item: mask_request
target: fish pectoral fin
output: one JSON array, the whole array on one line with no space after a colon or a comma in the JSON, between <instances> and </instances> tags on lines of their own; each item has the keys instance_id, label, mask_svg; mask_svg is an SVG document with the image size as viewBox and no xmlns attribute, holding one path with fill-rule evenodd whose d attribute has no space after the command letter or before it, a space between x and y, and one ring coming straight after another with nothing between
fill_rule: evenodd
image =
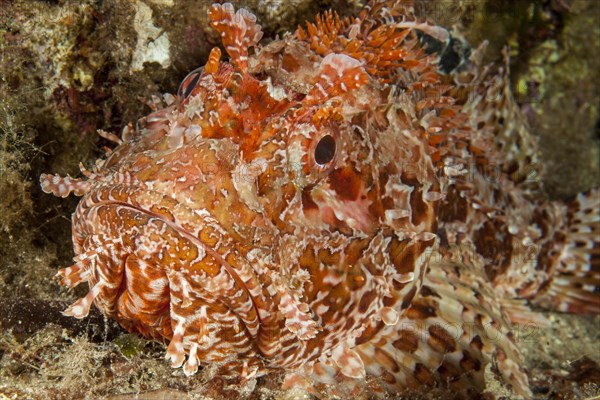
<instances>
[{"instance_id":1,"label":"fish pectoral fin","mask_svg":"<svg viewBox=\"0 0 600 400\"><path fill-rule=\"evenodd\" d=\"M423 287L410 306L395 325L387 325L371 341L360 345L354 349L364 363L367 374L379 378L384 389L397 391L422 387L445 386L455 390L468 392L474 388L483 392L491 379L498 381L513 389L514 394L528 398L532 396L523 366L523 357L515 342L514 334L493 288L484 275L482 270L453 262L433 261L430 265Z\"/></svg>"}]
</instances>

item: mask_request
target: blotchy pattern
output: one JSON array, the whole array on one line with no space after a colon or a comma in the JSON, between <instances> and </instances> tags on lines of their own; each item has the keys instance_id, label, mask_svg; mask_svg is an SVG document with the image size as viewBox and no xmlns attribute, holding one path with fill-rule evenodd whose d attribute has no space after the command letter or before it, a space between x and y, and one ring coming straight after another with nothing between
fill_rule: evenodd
<instances>
[{"instance_id":1,"label":"blotchy pattern","mask_svg":"<svg viewBox=\"0 0 600 400\"><path fill-rule=\"evenodd\" d=\"M170 341L165 356L188 376L209 365L221 376L240 384L277 371L286 371L283 387L298 387L344 395L397 393L422 386L446 385L469 395L485 390L487 370L523 398L531 396L520 350L511 333L512 324L548 323L528 307L533 304L568 312L596 314L600 311L600 203L597 190L565 204L546 200L539 178L536 148L507 86L508 69L480 65L482 49L461 52L460 62L450 64L435 50L458 42L446 29L415 18L409 1L372 0L356 18L341 18L329 11L304 27L262 47L262 32L254 14L226 3L209 9L210 24L219 34L230 61L223 61L220 48L214 47L205 66L190 72L175 96L165 95L165 107L124 128L121 136L102 131L98 132L117 146L89 170L81 166L84 179L42 174L42 190L60 196L83 196L73 216L74 265L58 272L62 284L70 288L87 281L91 291L64 312L77 318L85 317L93 304L130 331Z\"/></svg>"}]
</instances>

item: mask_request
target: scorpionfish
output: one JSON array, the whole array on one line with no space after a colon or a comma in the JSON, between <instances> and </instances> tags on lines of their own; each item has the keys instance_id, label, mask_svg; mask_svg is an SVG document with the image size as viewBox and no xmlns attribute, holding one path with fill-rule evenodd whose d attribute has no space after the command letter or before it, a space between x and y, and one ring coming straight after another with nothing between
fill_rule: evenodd
<instances>
[{"instance_id":1,"label":"scorpionfish","mask_svg":"<svg viewBox=\"0 0 600 400\"><path fill-rule=\"evenodd\" d=\"M547 200L540 182L535 142L506 83L508 68L481 65L483 46L471 50L452 32L416 17L409 1L371 0L356 18L342 18L328 11L303 27L261 46L262 29L250 11L216 3L208 11L211 26L219 33L229 61L223 60L221 49L213 48L205 65L185 77L176 96L165 95L163 107L123 129L122 136L99 131L118 145L79 178L45 174L40 177L42 190L65 198L71 193L82 197L71 220L76 264L57 272L62 284L71 288L86 281L91 290L67 309L64 314L83 319L93 304L129 331L168 342L166 358L186 375L194 375L200 366L233 382L248 383L263 375L281 373L283 387L323 388L339 393L394 393L435 385L477 394L486 388L486 369L517 396L532 397L513 325L545 322L530 306L584 314L600 313L600 202L597 189L566 203Z\"/></svg>"}]
</instances>

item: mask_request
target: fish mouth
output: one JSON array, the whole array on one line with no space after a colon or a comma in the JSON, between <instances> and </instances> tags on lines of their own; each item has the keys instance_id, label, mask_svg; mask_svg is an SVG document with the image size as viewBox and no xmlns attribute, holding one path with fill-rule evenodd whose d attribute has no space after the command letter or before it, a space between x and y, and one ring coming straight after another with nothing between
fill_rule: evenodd
<instances>
[{"instance_id":1,"label":"fish mouth","mask_svg":"<svg viewBox=\"0 0 600 400\"><path fill-rule=\"evenodd\" d=\"M195 210L167 195L131 184L117 184L111 186L103 185L89 191L82 199L73 217L73 239L77 256L77 264L59 274L67 286L73 286L87 280L91 288L88 296L68 309L66 314L82 318L93 301L105 313L110 315L128 329L137 331L147 336L172 338L167 355L175 366L181 365L187 351L194 358L209 361L218 361L231 353L250 351L261 326L260 312L269 307L257 275L232 238L207 210ZM75 279L75 269L87 271L83 278ZM213 351L216 345L221 345L220 351Z\"/></svg>"}]
</instances>

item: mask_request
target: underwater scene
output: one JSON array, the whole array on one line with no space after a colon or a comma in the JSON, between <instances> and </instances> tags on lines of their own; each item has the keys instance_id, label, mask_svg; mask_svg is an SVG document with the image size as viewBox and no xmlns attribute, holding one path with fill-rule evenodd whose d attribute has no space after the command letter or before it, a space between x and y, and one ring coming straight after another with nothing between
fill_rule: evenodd
<instances>
[{"instance_id":1,"label":"underwater scene","mask_svg":"<svg viewBox=\"0 0 600 400\"><path fill-rule=\"evenodd\" d=\"M0 399L600 399L600 2L593 0L282 0L221 2L182 0L0 0Z\"/></svg>"}]
</instances>

